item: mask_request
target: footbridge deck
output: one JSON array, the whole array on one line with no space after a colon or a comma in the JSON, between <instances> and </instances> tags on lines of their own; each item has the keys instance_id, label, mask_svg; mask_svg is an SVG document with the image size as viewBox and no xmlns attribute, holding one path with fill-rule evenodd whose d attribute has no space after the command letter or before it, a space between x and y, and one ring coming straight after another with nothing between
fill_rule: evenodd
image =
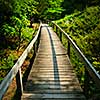
<instances>
[{"instance_id":1,"label":"footbridge deck","mask_svg":"<svg viewBox=\"0 0 100 100\"><path fill-rule=\"evenodd\" d=\"M79 83L76 75L68 57L67 52L61 43L55 32L53 31L51 27L50 27L46 24L42 24L40 41L39 48L37 52L35 60L28 78L27 82L25 86L24 92L21 99L24 100L85 100L85 96L83 95L82 90Z\"/></svg>"},{"instance_id":2,"label":"footbridge deck","mask_svg":"<svg viewBox=\"0 0 100 100\"><path fill-rule=\"evenodd\" d=\"M18 100L86 100L86 98L90 98L94 100L99 100L100 98L100 76L99 74L90 62L85 56L80 49L67 33L54 22L48 21L49 25L50 25L54 28L51 28L48 24L44 24L40 23L40 25L36 35L35 36L29 44L22 54L18 59L12 68L9 72L4 78L0 85L0 100L3 100L3 98L7 92L8 88L10 88L11 81L12 83L16 78L16 84L15 89L16 87L15 99ZM71 57L70 55L74 50L77 56L84 65L84 80L83 84L84 90L82 90L82 89L70 61ZM29 75L27 75L23 75L23 79L25 78L24 82L22 79L22 72L21 74L22 66L29 55L30 52L33 56L31 59L30 64L27 70L31 68ZM89 97L89 91L91 91L90 87L91 85L91 81L93 85L94 83L95 89L95 94L93 97ZM67 47L67 51L62 44L64 39L68 44ZM69 50L73 47L73 51ZM94 99L95 96L98 99ZM52 31L54 29L56 32ZM9 98L6 99L9 100ZM25 73L27 72L26 70ZM27 77L27 76L28 76L28 80Z\"/></svg>"}]
</instances>

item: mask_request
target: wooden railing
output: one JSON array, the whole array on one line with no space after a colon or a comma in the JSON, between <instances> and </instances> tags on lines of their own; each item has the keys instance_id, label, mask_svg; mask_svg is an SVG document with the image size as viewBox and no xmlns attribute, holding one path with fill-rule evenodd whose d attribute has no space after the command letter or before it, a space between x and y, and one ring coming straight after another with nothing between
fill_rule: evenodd
<instances>
[{"instance_id":1,"label":"wooden railing","mask_svg":"<svg viewBox=\"0 0 100 100\"><path fill-rule=\"evenodd\" d=\"M68 45L67 52L70 59L70 46L72 46L75 51L76 51L78 55L76 56L79 56L82 62L84 63L85 67L85 79L84 86L85 84L84 89L85 94L87 94L87 90L89 85L88 81L89 83L89 77L91 77L91 81L92 79L95 83L97 88L100 90L100 75L98 73L89 61L82 52L76 44L66 32L54 22L48 21L49 24L52 25L52 26L55 30L57 34L59 31L59 36L61 43L62 41L62 34L65 36L68 41Z\"/></svg>"},{"instance_id":2,"label":"wooden railing","mask_svg":"<svg viewBox=\"0 0 100 100\"><path fill-rule=\"evenodd\" d=\"M22 76L21 73L21 67L25 60L28 55L28 54L33 47L34 49L34 55L35 55L38 48L40 35L41 29L41 22L40 25L36 35L33 40L32 40L28 46L19 58L15 64L7 75L1 83L0 86L0 100L1 100L4 95L6 92L10 84L15 77L16 77L16 82L17 86L18 90L17 88L18 92L18 96L19 94L21 96L23 92Z\"/></svg>"}]
</instances>

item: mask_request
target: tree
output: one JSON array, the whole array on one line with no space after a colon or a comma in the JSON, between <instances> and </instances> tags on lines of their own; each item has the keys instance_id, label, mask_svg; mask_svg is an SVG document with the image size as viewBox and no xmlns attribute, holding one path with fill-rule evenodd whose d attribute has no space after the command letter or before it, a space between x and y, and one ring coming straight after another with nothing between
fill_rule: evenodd
<instances>
[{"instance_id":1,"label":"tree","mask_svg":"<svg viewBox=\"0 0 100 100\"><path fill-rule=\"evenodd\" d=\"M63 17L65 14L70 14L74 12L76 10L80 11L85 10L83 9L87 7L86 6L87 2L86 4L87 0L64 0L64 1L63 5L62 5L65 10L63 13Z\"/></svg>"},{"instance_id":2,"label":"tree","mask_svg":"<svg viewBox=\"0 0 100 100\"><path fill-rule=\"evenodd\" d=\"M94 5L100 5L100 0L64 0L63 4L62 5L62 6L65 10L62 15L64 16L65 14L69 14L74 13L74 11L78 10L79 11L83 11L86 7Z\"/></svg>"},{"instance_id":3,"label":"tree","mask_svg":"<svg viewBox=\"0 0 100 100\"><path fill-rule=\"evenodd\" d=\"M63 10L63 7L62 9L61 5L63 1L64 0L54 0L56 1L52 0L37 0L39 3L37 7L37 12L38 10L39 14L38 16L43 19L55 19L60 18L61 14Z\"/></svg>"}]
</instances>

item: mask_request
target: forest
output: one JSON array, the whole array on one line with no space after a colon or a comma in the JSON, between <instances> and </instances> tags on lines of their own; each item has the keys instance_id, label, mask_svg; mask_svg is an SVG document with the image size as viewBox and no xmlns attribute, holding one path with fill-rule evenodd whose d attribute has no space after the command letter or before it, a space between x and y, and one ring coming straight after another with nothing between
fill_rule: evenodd
<instances>
[{"instance_id":1,"label":"forest","mask_svg":"<svg viewBox=\"0 0 100 100\"><path fill-rule=\"evenodd\" d=\"M39 25L39 20L43 21L47 20L50 20L56 22L61 28L65 30L66 33L68 33L89 60L95 68L100 75L100 0L0 0L0 83L12 67L29 43L33 37L34 37ZM81 76L78 74L84 73L83 65L80 62L81 69L74 67L76 68L76 72L79 77L81 82L84 80L84 76L85 75ZM72 58L73 66L78 66L76 65L80 63L79 62L78 57L76 61L75 56L73 53L71 54ZM31 26L30 21L33 17L34 21L33 22L33 27Z\"/></svg>"}]
</instances>

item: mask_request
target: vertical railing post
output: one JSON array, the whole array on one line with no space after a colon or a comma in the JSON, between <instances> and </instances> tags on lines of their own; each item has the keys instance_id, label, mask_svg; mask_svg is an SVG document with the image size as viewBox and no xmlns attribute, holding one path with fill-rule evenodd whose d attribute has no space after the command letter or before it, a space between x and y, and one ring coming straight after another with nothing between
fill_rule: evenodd
<instances>
[{"instance_id":1,"label":"vertical railing post","mask_svg":"<svg viewBox=\"0 0 100 100\"><path fill-rule=\"evenodd\" d=\"M34 57L36 53L36 41L33 46L34 53Z\"/></svg>"},{"instance_id":2,"label":"vertical railing post","mask_svg":"<svg viewBox=\"0 0 100 100\"><path fill-rule=\"evenodd\" d=\"M58 29L56 25L56 33L58 33Z\"/></svg>"},{"instance_id":3,"label":"vertical railing post","mask_svg":"<svg viewBox=\"0 0 100 100\"><path fill-rule=\"evenodd\" d=\"M37 44L37 49L38 51L39 41L39 37L38 35ZM39 34L40 36L40 33Z\"/></svg>"},{"instance_id":4,"label":"vertical railing post","mask_svg":"<svg viewBox=\"0 0 100 100\"><path fill-rule=\"evenodd\" d=\"M84 92L87 97L88 97L89 88L89 84L90 80L89 74L86 68L85 69L85 73L84 86Z\"/></svg>"},{"instance_id":5,"label":"vertical railing post","mask_svg":"<svg viewBox=\"0 0 100 100\"><path fill-rule=\"evenodd\" d=\"M36 43L36 53L38 49L38 41L37 39L35 45Z\"/></svg>"},{"instance_id":6,"label":"vertical railing post","mask_svg":"<svg viewBox=\"0 0 100 100\"><path fill-rule=\"evenodd\" d=\"M39 35L36 42L34 43L33 48L34 52L34 56L35 56L38 49L40 39L40 35L42 26L40 28Z\"/></svg>"},{"instance_id":7,"label":"vertical railing post","mask_svg":"<svg viewBox=\"0 0 100 100\"><path fill-rule=\"evenodd\" d=\"M58 27L57 34L59 38L60 36L59 29Z\"/></svg>"},{"instance_id":8,"label":"vertical railing post","mask_svg":"<svg viewBox=\"0 0 100 100\"><path fill-rule=\"evenodd\" d=\"M70 59L70 42L68 40L68 55Z\"/></svg>"},{"instance_id":9,"label":"vertical railing post","mask_svg":"<svg viewBox=\"0 0 100 100\"><path fill-rule=\"evenodd\" d=\"M41 30L42 26L41 25L39 35L37 41L37 50L38 50L40 39Z\"/></svg>"},{"instance_id":10,"label":"vertical railing post","mask_svg":"<svg viewBox=\"0 0 100 100\"><path fill-rule=\"evenodd\" d=\"M20 68L17 73L16 78L17 90L18 96L21 96L23 92L22 77L21 72L21 68Z\"/></svg>"},{"instance_id":11,"label":"vertical railing post","mask_svg":"<svg viewBox=\"0 0 100 100\"><path fill-rule=\"evenodd\" d=\"M54 24L52 23L53 31L54 29Z\"/></svg>"},{"instance_id":12,"label":"vertical railing post","mask_svg":"<svg viewBox=\"0 0 100 100\"><path fill-rule=\"evenodd\" d=\"M62 32L60 31L59 35L60 33L60 40L62 43Z\"/></svg>"},{"instance_id":13,"label":"vertical railing post","mask_svg":"<svg viewBox=\"0 0 100 100\"><path fill-rule=\"evenodd\" d=\"M56 33L56 25L54 25L54 30Z\"/></svg>"}]
</instances>

